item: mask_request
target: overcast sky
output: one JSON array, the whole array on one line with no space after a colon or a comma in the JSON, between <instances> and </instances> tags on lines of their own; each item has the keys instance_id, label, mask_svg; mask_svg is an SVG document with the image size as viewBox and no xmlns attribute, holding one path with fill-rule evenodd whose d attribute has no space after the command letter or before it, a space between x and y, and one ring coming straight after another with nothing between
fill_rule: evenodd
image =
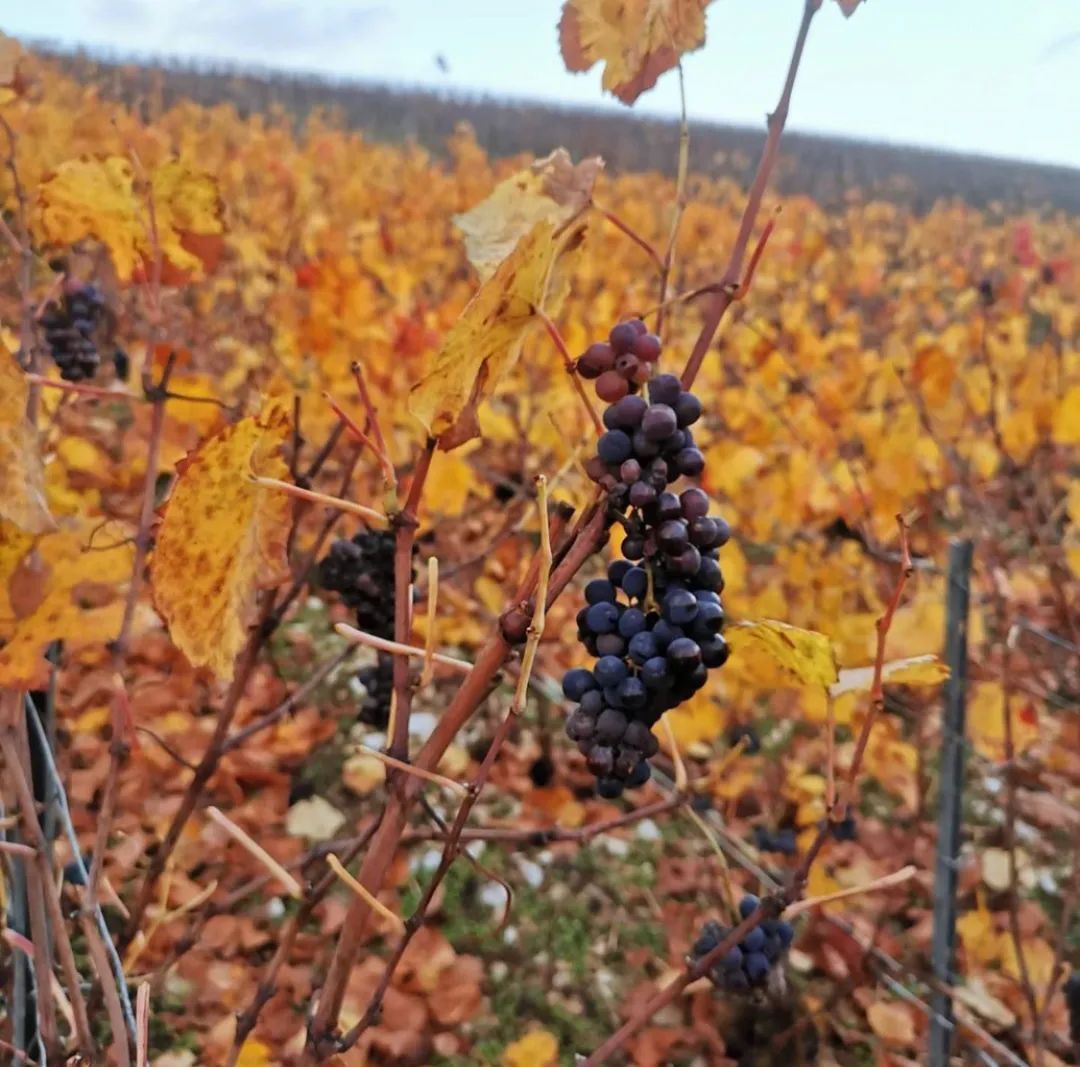
<instances>
[{"instance_id":1,"label":"overcast sky","mask_svg":"<svg viewBox=\"0 0 1080 1067\"><path fill-rule=\"evenodd\" d=\"M1080 166L1080 0L868 0L850 21L829 1L813 27L789 122L796 129ZM9 0L0 7L0 27L9 34L146 56L203 57L397 83L601 105L599 67L585 75L571 75L562 68L555 36L561 0ZM685 64L691 116L759 125L778 94L803 0L715 0L708 12L708 43ZM638 102L637 109L670 114L678 104L673 74ZM623 107L607 97L604 106Z\"/></svg>"}]
</instances>

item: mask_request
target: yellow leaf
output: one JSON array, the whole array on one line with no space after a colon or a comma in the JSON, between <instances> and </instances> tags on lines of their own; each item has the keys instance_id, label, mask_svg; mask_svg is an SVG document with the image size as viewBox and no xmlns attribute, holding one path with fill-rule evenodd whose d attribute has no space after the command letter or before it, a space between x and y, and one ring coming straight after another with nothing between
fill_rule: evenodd
<instances>
[{"instance_id":1,"label":"yellow leaf","mask_svg":"<svg viewBox=\"0 0 1080 1067\"><path fill-rule=\"evenodd\" d=\"M655 85L660 75L677 65L682 54L699 48L705 40L705 9L711 0L624 0L616 4L608 0L565 0L559 27L560 45L566 69L575 72L586 71L599 61L605 62L602 86L625 104L632 104L642 93Z\"/></svg>"},{"instance_id":2,"label":"yellow leaf","mask_svg":"<svg viewBox=\"0 0 1080 1067\"><path fill-rule=\"evenodd\" d=\"M55 524L48 510L44 489L44 472L35 430L25 416L29 385L15 358L4 346L0 344L0 519L5 519L28 533L43 533L54 528Z\"/></svg>"},{"instance_id":3,"label":"yellow leaf","mask_svg":"<svg viewBox=\"0 0 1080 1067\"><path fill-rule=\"evenodd\" d=\"M107 246L121 282L130 282L138 269L153 261L154 251L145 193L140 188L131 163L124 157L112 156L99 159L89 158L66 161L39 186L38 221L45 239L67 245L92 236ZM185 246L194 237L209 237L222 234L221 209L215 179L178 161L169 161L156 168L150 176L156 233L160 250L167 265L178 271L202 274L205 260Z\"/></svg>"},{"instance_id":4,"label":"yellow leaf","mask_svg":"<svg viewBox=\"0 0 1080 1067\"><path fill-rule=\"evenodd\" d=\"M564 295L555 266L563 268L580 246L585 224L579 223L558 235L553 224L542 220L531 229L474 296L447 335L430 372L410 392L409 409L448 450L479 435L477 406L493 392L503 374L515 363L528 329L537 323L536 307L554 314Z\"/></svg>"},{"instance_id":5,"label":"yellow leaf","mask_svg":"<svg viewBox=\"0 0 1080 1067\"><path fill-rule=\"evenodd\" d=\"M464 234L467 255L483 281L489 278L502 260L512 252L519 239L542 220L561 227L589 203L594 183L604 164L599 157L590 157L575 166L565 148L558 148L547 157L539 159L497 185L487 198L465 213L454 216L453 221Z\"/></svg>"},{"instance_id":6,"label":"yellow leaf","mask_svg":"<svg viewBox=\"0 0 1080 1067\"><path fill-rule=\"evenodd\" d=\"M1029 977L1036 989L1045 988L1054 969L1055 952L1047 942L1036 937L1022 939L1021 946ZM1002 950L1002 970L1011 977L1020 980L1021 970L1014 942L1011 937L1005 939Z\"/></svg>"},{"instance_id":7,"label":"yellow leaf","mask_svg":"<svg viewBox=\"0 0 1080 1067\"><path fill-rule=\"evenodd\" d=\"M270 1057L270 1048L262 1042L253 1038L247 1038L241 1048L236 1060L237 1067L268 1067L273 1062Z\"/></svg>"},{"instance_id":8,"label":"yellow leaf","mask_svg":"<svg viewBox=\"0 0 1080 1067\"><path fill-rule=\"evenodd\" d=\"M88 551L87 546L96 523L86 522L41 536L34 547L42 568L41 593L32 610L18 619L5 635L7 639L0 651L0 685L35 688L47 677L48 665L41 654L52 640L61 640L71 647L92 643L103 643L117 635L123 610L118 595L130 577L133 554L132 545L125 544L98 551ZM3 578L10 588L10 574Z\"/></svg>"},{"instance_id":9,"label":"yellow leaf","mask_svg":"<svg viewBox=\"0 0 1080 1067\"><path fill-rule=\"evenodd\" d=\"M555 1067L558 1061L558 1042L554 1035L544 1030L534 1030L508 1045L504 1051L502 1063L504 1067Z\"/></svg>"},{"instance_id":10,"label":"yellow leaf","mask_svg":"<svg viewBox=\"0 0 1080 1067\"><path fill-rule=\"evenodd\" d=\"M882 669L882 680L891 684L914 685L937 685L949 677L948 667L933 653L885 662ZM872 685L874 668L870 666L841 669L836 682L830 688L830 693L835 697L851 692L869 691Z\"/></svg>"},{"instance_id":11,"label":"yellow leaf","mask_svg":"<svg viewBox=\"0 0 1080 1067\"><path fill-rule=\"evenodd\" d=\"M345 816L322 797L316 796L299 801L290 807L286 815L285 826L287 834L312 840L327 840L332 838L345 822Z\"/></svg>"},{"instance_id":12,"label":"yellow leaf","mask_svg":"<svg viewBox=\"0 0 1080 1067\"><path fill-rule=\"evenodd\" d=\"M968 706L968 731L977 752L990 759L1004 759L1004 694L1001 686L994 682L977 682L971 688ZM1018 753L1023 751L1038 738L1038 718L1034 706L1024 697L1016 695L1010 708L1014 746Z\"/></svg>"},{"instance_id":13,"label":"yellow leaf","mask_svg":"<svg viewBox=\"0 0 1080 1067\"><path fill-rule=\"evenodd\" d=\"M912 1045L917 1037L911 1013L907 1007L898 1003L877 1001L871 1004L867 1010L867 1019L874 1033L888 1043L896 1045Z\"/></svg>"},{"instance_id":14,"label":"yellow leaf","mask_svg":"<svg viewBox=\"0 0 1080 1067\"><path fill-rule=\"evenodd\" d=\"M386 775L386 768L384 763L376 757L367 752L359 751L349 757L342 766L342 782L347 789L359 796L365 796L384 783Z\"/></svg>"},{"instance_id":15,"label":"yellow leaf","mask_svg":"<svg viewBox=\"0 0 1080 1067\"><path fill-rule=\"evenodd\" d=\"M1070 387L1060 401L1055 414L1052 433L1053 438L1058 444L1067 445L1075 445L1080 444L1080 385Z\"/></svg>"},{"instance_id":16,"label":"yellow leaf","mask_svg":"<svg viewBox=\"0 0 1080 1067\"><path fill-rule=\"evenodd\" d=\"M957 920L957 931L964 947L965 954L973 960L982 964L996 962L1000 957L1003 936L995 929L992 913L987 909L982 892L978 891L976 895L977 903L976 908L965 913Z\"/></svg>"},{"instance_id":17,"label":"yellow leaf","mask_svg":"<svg viewBox=\"0 0 1080 1067\"><path fill-rule=\"evenodd\" d=\"M805 685L831 686L837 681L838 675L834 651L830 638L818 632L799 628L777 620L742 620L731 625L726 632L733 653L737 655L739 648L749 644L763 649L782 667Z\"/></svg>"},{"instance_id":18,"label":"yellow leaf","mask_svg":"<svg viewBox=\"0 0 1080 1067\"><path fill-rule=\"evenodd\" d=\"M179 465L179 476L166 508L150 566L155 603L167 623L173 640L195 666L209 666L220 679L231 679L236 656L245 642L255 615L257 590L278 584L290 575L285 549L291 506L285 493L253 483L251 473L281 479L289 475L281 450L291 427L285 404L271 398L258 415L249 416L215 434Z\"/></svg>"},{"instance_id":19,"label":"yellow leaf","mask_svg":"<svg viewBox=\"0 0 1080 1067\"><path fill-rule=\"evenodd\" d=\"M433 514L445 517L457 517L464 512L469 493L477 478L472 467L465 458L466 449L452 453L438 452L433 456L428 481L425 486L425 505Z\"/></svg>"}]
</instances>

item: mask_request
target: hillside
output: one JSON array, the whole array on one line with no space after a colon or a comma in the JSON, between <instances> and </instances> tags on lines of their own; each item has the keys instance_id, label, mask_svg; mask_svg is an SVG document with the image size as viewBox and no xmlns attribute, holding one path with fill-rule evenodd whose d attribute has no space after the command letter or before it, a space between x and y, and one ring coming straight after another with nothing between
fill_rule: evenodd
<instances>
[{"instance_id":1,"label":"hillside","mask_svg":"<svg viewBox=\"0 0 1080 1067\"><path fill-rule=\"evenodd\" d=\"M282 108L300 119L319 109L330 110L349 128L361 129L376 139L393 142L411 138L438 154L458 123L468 121L484 149L495 158L526 153L542 154L562 144L576 157L599 153L614 171L633 172L674 168L679 130L673 121L530 102L453 95L327 78L176 61L152 65L38 48L67 73L128 104L140 102L152 112L186 98L201 105L232 104L242 116ZM825 206L839 202L857 188L862 195L892 200L922 211L939 199L957 197L982 208L997 204L1007 211L1054 208L1080 213L1080 170L901 146L788 133L776 177L777 189L786 195L807 194ZM760 130L696 122L692 128L691 169L748 183L763 136Z\"/></svg>"}]
</instances>

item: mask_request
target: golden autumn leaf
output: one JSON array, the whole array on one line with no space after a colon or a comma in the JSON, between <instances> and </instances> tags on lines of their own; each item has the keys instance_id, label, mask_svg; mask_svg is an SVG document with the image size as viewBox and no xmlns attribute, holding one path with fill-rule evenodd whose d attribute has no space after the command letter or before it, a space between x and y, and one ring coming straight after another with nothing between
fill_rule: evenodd
<instances>
[{"instance_id":1,"label":"golden autumn leaf","mask_svg":"<svg viewBox=\"0 0 1080 1067\"><path fill-rule=\"evenodd\" d=\"M273 1062L270 1048L263 1042L253 1038L249 1038L244 1041L236 1060L237 1067L269 1067Z\"/></svg>"},{"instance_id":2,"label":"golden autumn leaf","mask_svg":"<svg viewBox=\"0 0 1080 1067\"><path fill-rule=\"evenodd\" d=\"M916 1031L910 1010L904 1005L894 1002L875 1001L867 1008L867 1019L873 1032L888 1044L899 1045L912 1045L916 1038Z\"/></svg>"},{"instance_id":3,"label":"golden autumn leaf","mask_svg":"<svg viewBox=\"0 0 1080 1067\"><path fill-rule=\"evenodd\" d=\"M890 684L903 685L938 685L949 677L949 668L933 653L885 662L882 666L882 681ZM847 668L839 670L837 681L828 689L833 698L852 692L869 691L872 685L874 668L870 665L856 668Z\"/></svg>"},{"instance_id":4,"label":"golden autumn leaf","mask_svg":"<svg viewBox=\"0 0 1080 1067\"><path fill-rule=\"evenodd\" d=\"M270 398L258 414L248 416L216 433L178 465L179 476L165 509L151 562L151 576L155 603L168 625L173 640L195 666L209 666L221 680L231 679L235 658L247 638L247 629L254 620L257 590L278 584L290 574L285 550L291 503L285 494L252 482L251 474L282 479L289 473L280 451L290 431L290 417L283 401Z\"/></svg>"},{"instance_id":5,"label":"golden autumn leaf","mask_svg":"<svg viewBox=\"0 0 1080 1067\"><path fill-rule=\"evenodd\" d=\"M121 156L70 160L60 165L38 188L38 222L44 239L69 244L90 236L107 246L120 280L126 283L144 274L155 256L146 200L131 163ZM211 176L176 160L159 165L149 176L157 236L166 269L173 275L162 279L172 284L190 275L201 275L215 257L197 239L218 237L223 231L217 183Z\"/></svg>"},{"instance_id":6,"label":"golden autumn leaf","mask_svg":"<svg viewBox=\"0 0 1080 1067\"><path fill-rule=\"evenodd\" d=\"M837 681L838 675L835 653L830 639L824 634L804 629L773 619L743 620L733 623L726 632L733 653L737 655L740 647L753 646L765 651L776 663L804 684L830 687Z\"/></svg>"},{"instance_id":7,"label":"golden autumn leaf","mask_svg":"<svg viewBox=\"0 0 1080 1067\"><path fill-rule=\"evenodd\" d=\"M1053 423L1053 438L1058 444L1067 445L1075 445L1080 444L1080 386L1072 386L1064 395L1058 404Z\"/></svg>"},{"instance_id":8,"label":"golden autumn leaf","mask_svg":"<svg viewBox=\"0 0 1080 1067\"><path fill-rule=\"evenodd\" d=\"M601 60L604 64L602 87L625 104L632 104L642 93L655 85L660 75L676 66L682 54L699 48L705 40L705 9L712 0L625 0L617 4L606 0L565 0L559 27L560 46L565 66L572 72L584 72Z\"/></svg>"},{"instance_id":9,"label":"golden autumn leaf","mask_svg":"<svg viewBox=\"0 0 1080 1067\"><path fill-rule=\"evenodd\" d=\"M55 524L47 506L44 489L44 473L36 432L26 416L26 407L29 385L15 358L4 346L0 344L0 519L6 519L26 532L37 534L54 528Z\"/></svg>"},{"instance_id":10,"label":"golden autumn leaf","mask_svg":"<svg viewBox=\"0 0 1080 1067\"><path fill-rule=\"evenodd\" d=\"M504 373L515 363L528 330L538 322L536 308L542 308L549 314L555 313L564 296L563 270L580 247L585 225L578 222L560 233L551 222L541 221L519 240L515 248L477 292L448 333L429 373L410 391L409 409L447 451L479 435L477 408L492 393Z\"/></svg>"},{"instance_id":11,"label":"golden autumn leaf","mask_svg":"<svg viewBox=\"0 0 1080 1067\"><path fill-rule=\"evenodd\" d=\"M97 551L87 548L94 524L86 522L41 536L33 547L41 571L30 609L7 617L0 614L1 637L6 639L0 651L0 685L30 688L40 685L47 676L48 666L42 654L49 642L60 639L70 646L105 642L117 634L124 606L118 595L131 575L133 549L130 543ZM11 572L4 575L6 610L11 610Z\"/></svg>"},{"instance_id":12,"label":"golden autumn leaf","mask_svg":"<svg viewBox=\"0 0 1080 1067\"><path fill-rule=\"evenodd\" d=\"M558 1061L558 1042L554 1035L544 1030L534 1030L508 1045L504 1051L502 1062L503 1067L553 1067Z\"/></svg>"},{"instance_id":13,"label":"golden autumn leaf","mask_svg":"<svg viewBox=\"0 0 1080 1067\"><path fill-rule=\"evenodd\" d=\"M575 165L566 149L558 148L545 158L539 159L497 185L490 195L467 212L453 216L453 221L464 235L467 256L483 281L489 278L502 260L512 252L519 239L542 220L561 226L567 222L590 202L593 186L604 163L599 157L590 157Z\"/></svg>"}]
</instances>

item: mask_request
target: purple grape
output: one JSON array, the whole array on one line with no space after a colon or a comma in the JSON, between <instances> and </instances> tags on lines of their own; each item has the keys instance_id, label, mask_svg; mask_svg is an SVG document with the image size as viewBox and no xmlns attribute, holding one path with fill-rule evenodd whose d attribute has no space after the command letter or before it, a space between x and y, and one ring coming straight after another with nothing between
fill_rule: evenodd
<instances>
[{"instance_id":1,"label":"purple grape","mask_svg":"<svg viewBox=\"0 0 1080 1067\"><path fill-rule=\"evenodd\" d=\"M613 769L614 763L614 751L610 746L594 744L587 755L587 764L590 771L599 777L609 775Z\"/></svg>"},{"instance_id":2,"label":"purple grape","mask_svg":"<svg viewBox=\"0 0 1080 1067\"><path fill-rule=\"evenodd\" d=\"M617 465L630 458L632 453L632 446L630 437L624 432L620 430L609 430L600 436L597 442L597 456L606 464Z\"/></svg>"},{"instance_id":3,"label":"purple grape","mask_svg":"<svg viewBox=\"0 0 1080 1067\"><path fill-rule=\"evenodd\" d=\"M663 604L663 614L665 619L674 626L681 626L691 623L696 617L700 608L697 599L687 590L672 590L665 596Z\"/></svg>"},{"instance_id":4,"label":"purple grape","mask_svg":"<svg viewBox=\"0 0 1080 1067\"><path fill-rule=\"evenodd\" d=\"M619 469L619 477L625 484L632 487L641 477L642 473L642 467L638 460L633 458L629 458L622 463Z\"/></svg>"},{"instance_id":5,"label":"purple grape","mask_svg":"<svg viewBox=\"0 0 1080 1067\"><path fill-rule=\"evenodd\" d=\"M709 499L707 494L701 489L697 487L692 487L683 491L679 497L682 513L687 520L693 520L706 516L709 509Z\"/></svg>"},{"instance_id":6,"label":"purple grape","mask_svg":"<svg viewBox=\"0 0 1080 1067\"><path fill-rule=\"evenodd\" d=\"M595 640L596 654L602 656L607 655L624 656L626 652L626 641L616 633L609 633L597 636Z\"/></svg>"},{"instance_id":7,"label":"purple grape","mask_svg":"<svg viewBox=\"0 0 1080 1067\"><path fill-rule=\"evenodd\" d=\"M623 707L632 711L642 708L647 701L648 695L644 683L636 677L630 675L619 684L620 696Z\"/></svg>"},{"instance_id":8,"label":"purple grape","mask_svg":"<svg viewBox=\"0 0 1080 1067\"><path fill-rule=\"evenodd\" d=\"M614 631L618 621L619 613L616 605L608 602L602 602L591 605L588 609L586 615L586 624L589 630L597 636Z\"/></svg>"},{"instance_id":9,"label":"purple grape","mask_svg":"<svg viewBox=\"0 0 1080 1067\"><path fill-rule=\"evenodd\" d=\"M691 632L694 637L699 636L703 637L718 633L724 624L725 618L725 613L721 605L709 602L703 603L699 602L696 616L693 622Z\"/></svg>"},{"instance_id":10,"label":"purple grape","mask_svg":"<svg viewBox=\"0 0 1080 1067\"><path fill-rule=\"evenodd\" d=\"M682 514L682 507L678 496L671 492L663 492L658 495L657 502L658 517L662 522L681 519Z\"/></svg>"},{"instance_id":11,"label":"purple grape","mask_svg":"<svg viewBox=\"0 0 1080 1067\"><path fill-rule=\"evenodd\" d=\"M745 919L755 912L761 903L759 898L752 894L747 894L741 898L738 908L741 918Z\"/></svg>"},{"instance_id":12,"label":"purple grape","mask_svg":"<svg viewBox=\"0 0 1080 1067\"><path fill-rule=\"evenodd\" d=\"M631 352L627 352L616 356L615 367L616 371L626 380L633 380L642 367L641 361Z\"/></svg>"},{"instance_id":13,"label":"purple grape","mask_svg":"<svg viewBox=\"0 0 1080 1067\"><path fill-rule=\"evenodd\" d=\"M679 451L675 458L675 465L680 474L687 477L696 477L704 470L705 462L704 455L695 447L686 447Z\"/></svg>"},{"instance_id":14,"label":"purple grape","mask_svg":"<svg viewBox=\"0 0 1080 1067\"><path fill-rule=\"evenodd\" d=\"M742 942L742 946L745 952L760 952L765 945L767 936L760 926L758 926L749 931L744 938Z\"/></svg>"},{"instance_id":15,"label":"purple grape","mask_svg":"<svg viewBox=\"0 0 1080 1067\"><path fill-rule=\"evenodd\" d=\"M641 759L626 781L627 787L633 788L637 788L645 784L649 779L651 775L651 768L647 760Z\"/></svg>"},{"instance_id":16,"label":"purple grape","mask_svg":"<svg viewBox=\"0 0 1080 1067\"><path fill-rule=\"evenodd\" d=\"M718 633L702 638L698 641L702 657L702 663L708 668L713 669L721 667L727 662L730 654L729 646L723 636Z\"/></svg>"},{"instance_id":17,"label":"purple grape","mask_svg":"<svg viewBox=\"0 0 1080 1067\"><path fill-rule=\"evenodd\" d=\"M613 327L609 335L610 346L617 354L629 351L633 346L640 333L634 324L634 320L626 320Z\"/></svg>"},{"instance_id":18,"label":"purple grape","mask_svg":"<svg viewBox=\"0 0 1080 1067\"><path fill-rule=\"evenodd\" d=\"M669 558L669 567L673 573L687 577L692 577L697 573L702 561L700 552L695 546L688 544L681 549L677 554Z\"/></svg>"},{"instance_id":19,"label":"purple grape","mask_svg":"<svg viewBox=\"0 0 1080 1067\"><path fill-rule=\"evenodd\" d=\"M624 784L618 779L611 777L600 777L597 782L596 789L599 796L605 799L616 799L621 796L624 790Z\"/></svg>"},{"instance_id":20,"label":"purple grape","mask_svg":"<svg viewBox=\"0 0 1080 1067\"><path fill-rule=\"evenodd\" d=\"M637 481L629 489L629 502L631 506L639 510L648 507L655 502L657 495L656 489L649 483L642 481Z\"/></svg>"},{"instance_id":21,"label":"purple grape","mask_svg":"<svg viewBox=\"0 0 1080 1067\"><path fill-rule=\"evenodd\" d=\"M628 651L630 657L635 663L642 665L651 659L659 655L660 649L655 637L651 632L643 630L632 637L629 642Z\"/></svg>"},{"instance_id":22,"label":"purple grape","mask_svg":"<svg viewBox=\"0 0 1080 1067\"><path fill-rule=\"evenodd\" d=\"M691 393L682 392L674 403L677 420L680 427L688 426L698 421L702 414L702 405L700 400Z\"/></svg>"},{"instance_id":23,"label":"purple grape","mask_svg":"<svg viewBox=\"0 0 1080 1067\"><path fill-rule=\"evenodd\" d=\"M679 637L685 636L680 626L671 623L666 619L662 618L656 623L651 632L657 641L660 648L665 650L672 641Z\"/></svg>"},{"instance_id":24,"label":"purple grape","mask_svg":"<svg viewBox=\"0 0 1080 1067\"><path fill-rule=\"evenodd\" d=\"M599 688L596 680L589 670L581 668L573 668L564 675L562 687L564 694L568 700L579 702L586 692Z\"/></svg>"},{"instance_id":25,"label":"purple grape","mask_svg":"<svg viewBox=\"0 0 1080 1067\"><path fill-rule=\"evenodd\" d=\"M640 598L645 595L648 585L648 577L645 568L635 566L628 569L623 576L621 586L628 597Z\"/></svg>"},{"instance_id":26,"label":"purple grape","mask_svg":"<svg viewBox=\"0 0 1080 1067\"><path fill-rule=\"evenodd\" d=\"M694 576L694 582L700 587L708 590L723 591L723 576L718 561L707 556L703 556L699 567Z\"/></svg>"},{"instance_id":27,"label":"purple grape","mask_svg":"<svg viewBox=\"0 0 1080 1067\"><path fill-rule=\"evenodd\" d=\"M629 722L622 742L639 750L646 756L652 756L658 749L658 742L648 727L643 723L637 720Z\"/></svg>"},{"instance_id":28,"label":"purple grape","mask_svg":"<svg viewBox=\"0 0 1080 1067\"><path fill-rule=\"evenodd\" d=\"M662 524L657 532L657 539L659 547L665 552L671 554L679 553L688 543L688 531L686 523L681 520L672 520Z\"/></svg>"},{"instance_id":29,"label":"purple grape","mask_svg":"<svg viewBox=\"0 0 1080 1067\"><path fill-rule=\"evenodd\" d=\"M628 535L623 541L621 545L621 551L623 556L630 560L640 560L644 554L644 543L643 538L633 535ZM625 586L625 578L623 587L627 594L631 596L635 595Z\"/></svg>"},{"instance_id":30,"label":"purple grape","mask_svg":"<svg viewBox=\"0 0 1080 1067\"><path fill-rule=\"evenodd\" d=\"M586 584L584 592L587 603L591 605L605 602L612 603L616 600L615 588L612 582L606 579L594 579Z\"/></svg>"},{"instance_id":31,"label":"purple grape","mask_svg":"<svg viewBox=\"0 0 1080 1067\"><path fill-rule=\"evenodd\" d=\"M607 572L609 580L616 586L621 588L624 578L628 571L633 570L633 565L627 560L620 559L612 562L609 566Z\"/></svg>"},{"instance_id":32,"label":"purple grape","mask_svg":"<svg viewBox=\"0 0 1080 1067\"><path fill-rule=\"evenodd\" d=\"M628 670L622 659L614 656L602 656L596 663L593 669L594 678L599 685L606 689L619 684L628 675Z\"/></svg>"},{"instance_id":33,"label":"purple grape","mask_svg":"<svg viewBox=\"0 0 1080 1067\"><path fill-rule=\"evenodd\" d=\"M690 638L682 637L671 642L666 651L666 657L673 667L683 672L692 670L701 664L701 651L697 643Z\"/></svg>"},{"instance_id":34,"label":"purple grape","mask_svg":"<svg viewBox=\"0 0 1080 1067\"><path fill-rule=\"evenodd\" d=\"M610 370L614 367L615 354L610 345L603 342L598 342L589 346L577 361L578 370L583 378L594 379L604 372Z\"/></svg>"},{"instance_id":35,"label":"purple grape","mask_svg":"<svg viewBox=\"0 0 1080 1067\"><path fill-rule=\"evenodd\" d=\"M583 694L580 700L580 709L586 714L594 718L598 716L603 709L604 705L603 693L600 689L594 688Z\"/></svg>"},{"instance_id":36,"label":"purple grape","mask_svg":"<svg viewBox=\"0 0 1080 1067\"><path fill-rule=\"evenodd\" d=\"M665 373L653 377L648 385L648 395L652 404L663 404L673 408L682 393L680 379L672 374Z\"/></svg>"},{"instance_id":37,"label":"purple grape","mask_svg":"<svg viewBox=\"0 0 1080 1067\"><path fill-rule=\"evenodd\" d=\"M614 776L625 779L631 775L641 758L641 754L631 746L623 744L616 755L614 771Z\"/></svg>"},{"instance_id":38,"label":"purple grape","mask_svg":"<svg viewBox=\"0 0 1080 1067\"><path fill-rule=\"evenodd\" d=\"M747 977L752 984L760 983L769 972L769 962L765 955L759 951L752 951L743 958L742 968Z\"/></svg>"},{"instance_id":39,"label":"purple grape","mask_svg":"<svg viewBox=\"0 0 1080 1067\"><path fill-rule=\"evenodd\" d=\"M662 348L661 340L656 334L644 333L636 337L633 346L633 352L641 360L647 363L654 363L659 359Z\"/></svg>"},{"instance_id":40,"label":"purple grape","mask_svg":"<svg viewBox=\"0 0 1080 1067\"><path fill-rule=\"evenodd\" d=\"M631 440L633 451L636 457L642 461L651 459L659 455L660 451L660 445L646 437L642 429L634 430Z\"/></svg>"},{"instance_id":41,"label":"purple grape","mask_svg":"<svg viewBox=\"0 0 1080 1067\"><path fill-rule=\"evenodd\" d=\"M579 707L567 719L565 731L570 740L580 742L588 740L594 735L596 726L596 719L586 714Z\"/></svg>"},{"instance_id":42,"label":"purple grape","mask_svg":"<svg viewBox=\"0 0 1080 1067\"><path fill-rule=\"evenodd\" d=\"M620 711L613 708L607 708L598 718L596 722L596 737L603 745L614 745L623 737L627 724L627 717ZM627 678L619 685L623 685L632 679Z\"/></svg>"},{"instance_id":43,"label":"purple grape","mask_svg":"<svg viewBox=\"0 0 1080 1067\"><path fill-rule=\"evenodd\" d=\"M654 689L662 688L670 681L669 668L666 658L657 656L647 660L642 666L641 676L647 687Z\"/></svg>"},{"instance_id":44,"label":"purple grape","mask_svg":"<svg viewBox=\"0 0 1080 1067\"><path fill-rule=\"evenodd\" d=\"M648 406L643 397L632 394L623 397L605 410L605 417L610 411L614 426L629 430L634 430L639 426Z\"/></svg>"},{"instance_id":45,"label":"purple grape","mask_svg":"<svg viewBox=\"0 0 1080 1067\"><path fill-rule=\"evenodd\" d=\"M646 629L646 618L644 612L635 607L630 607L624 611L619 621L618 628L620 634L629 641Z\"/></svg>"},{"instance_id":46,"label":"purple grape","mask_svg":"<svg viewBox=\"0 0 1080 1067\"><path fill-rule=\"evenodd\" d=\"M623 376L613 369L605 372L596 379L595 390L598 397L608 403L614 403L626 396L630 391L630 386Z\"/></svg>"},{"instance_id":47,"label":"purple grape","mask_svg":"<svg viewBox=\"0 0 1080 1067\"><path fill-rule=\"evenodd\" d=\"M666 405L653 403L646 411L641 422L641 429L647 439L654 442L660 442L671 436L677 427L674 409Z\"/></svg>"}]
</instances>

